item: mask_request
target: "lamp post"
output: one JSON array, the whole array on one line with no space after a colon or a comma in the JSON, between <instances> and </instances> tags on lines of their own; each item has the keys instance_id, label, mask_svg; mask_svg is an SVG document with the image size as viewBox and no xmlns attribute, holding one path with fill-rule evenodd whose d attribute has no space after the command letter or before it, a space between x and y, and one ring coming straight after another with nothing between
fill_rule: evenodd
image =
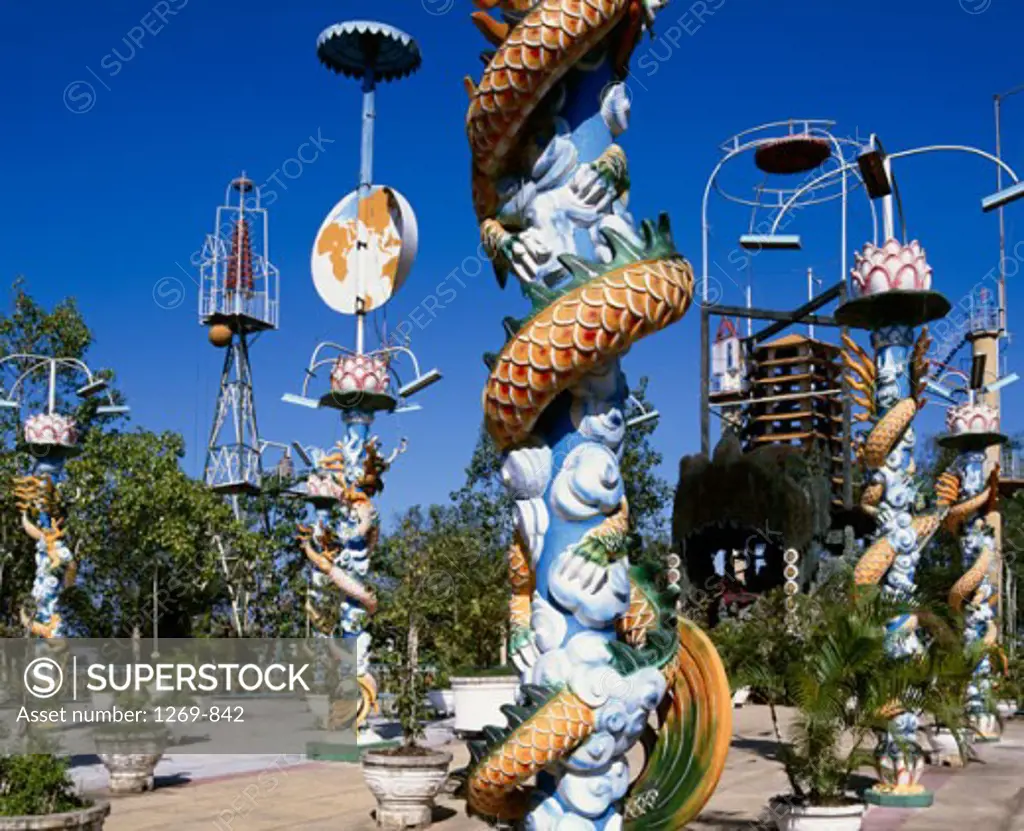
<instances>
[{"instance_id":1,"label":"lamp post","mask_svg":"<svg viewBox=\"0 0 1024 831\"><path fill-rule=\"evenodd\" d=\"M35 608L32 614L22 612L22 623L29 634L47 639L63 636L63 622L57 608L62 590L74 584L77 567L63 529L63 502L58 482L66 460L79 453L77 424L72 417L57 411L57 387L60 376L84 377L85 381L75 392L80 398L89 398L106 391L107 403L96 408L98 414L120 414L128 411L128 407L116 404L105 379L97 376L81 360L26 353L19 353L0 359L0 379L8 372L13 378L9 385L0 385L0 408L19 409L26 403L26 392L34 378L45 377L46 403L44 411L31 415L25 420L22 439L33 460L28 474L14 480L14 490L23 528L35 543L35 577L33 593Z\"/></svg>"},{"instance_id":2,"label":"lamp post","mask_svg":"<svg viewBox=\"0 0 1024 831\"><path fill-rule=\"evenodd\" d=\"M999 324L1001 332L1006 330L1005 260L1006 244L1004 205L998 205L999 241ZM1024 91L1024 85L1020 85L1002 93L994 94L994 110L995 132L996 158L1002 161L1001 113L1003 100ZM1001 165L997 167L997 192L1003 192L1003 169Z\"/></svg>"},{"instance_id":3,"label":"lamp post","mask_svg":"<svg viewBox=\"0 0 1024 831\"><path fill-rule=\"evenodd\" d=\"M374 500L383 488L385 472L405 447L405 439L389 456L383 453L379 439L370 432L376 415L406 411L405 399L441 379L437 369L423 373L409 346L391 340L369 349L365 316L384 306L401 287L411 270L418 243L417 221L411 206L397 190L373 182L373 148L377 85L413 74L421 64L420 48L410 35L386 24L369 21L351 21L327 27L317 39L317 56L328 69L361 81L362 105L360 164L357 189L341 199L324 220L314 243L311 267L315 287L324 303L339 313L355 317L355 349L328 342L318 344L307 367L300 394L284 394L284 401L311 409L330 408L339 410L346 434L333 453L310 453L302 445L292 444L300 461L312 467L303 494L315 509L315 522L298 528L302 548L314 569L309 596L314 599L320 587L330 581L341 591L338 631L354 648L361 701L355 723L361 748L383 743L367 721L377 709L377 683L369 671L371 642L364 620L376 610L377 598L367 578L373 551L379 532L379 519ZM310 754L355 760L351 748L317 742ZM312 392L309 385L324 368L331 379L328 390ZM402 383L395 365L406 358L411 362L415 377ZM328 638L334 632L322 631L307 602L307 614L320 635Z\"/></svg>"}]
</instances>

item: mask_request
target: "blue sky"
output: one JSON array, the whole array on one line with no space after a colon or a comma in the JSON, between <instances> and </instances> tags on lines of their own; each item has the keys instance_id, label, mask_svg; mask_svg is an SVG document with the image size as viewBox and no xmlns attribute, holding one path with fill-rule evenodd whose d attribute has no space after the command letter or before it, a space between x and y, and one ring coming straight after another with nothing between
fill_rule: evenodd
<instances>
[{"instance_id":1,"label":"blue sky","mask_svg":"<svg viewBox=\"0 0 1024 831\"><path fill-rule=\"evenodd\" d=\"M242 170L277 193L271 212L272 256L282 275L281 329L262 337L252 349L260 425L264 438L326 445L341 435L337 416L282 404L281 393L297 390L308 355L320 339L352 340L352 321L330 311L313 291L309 252L321 219L358 180L359 89L318 65L314 39L325 25L370 16L397 25L418 38L425 60L419 74L379 91L376 181L401 189L419 214L420 256L404 289L388 306L388 321L414 320L413 345L425 364L443 369L445 380L420 396L425 411L388 419L378 429L388 446L404 435L411 447L390 474L382 506L385 516L415 502L441 501L459 484L477 434L485 369L480 356L502 343L501 318L527 307L514 286L500 292L487 266L476 261L477 231L470 200L463 75L480 75L483 41L470 22L468 0L357 0L292 4L235 0L133 0L86 4L59 1L43 4L4 4L0 66L5 78L0 151L5 162L1 277L27 276L31 292L47 303L74 294L98 337L91 363L114 368L140 426L180 431L189 443L187 470L199 473L222 359L198 324L192 256L210 230L227 182ZM631 207L638 218L669 211L678 247L695 263L700 263L700 200L723 139L769 119L834 118L839 136L880 134L891 151L936 142L993 148L992 94L1024 82L1019 53L1008 41L1024 24L1020 0L864 0L856 5L798 0L675 0L661 16L662 39L641 45L634 60L632 125L623 142L631 160ZM935 285L956 303L997 266L997 220L980 212L979 199L996 188L994 166L966 156L938 155L909 160L897 168L911 236L920 239L935 270ZM624 363L628 377L651 376L650 395L663 414L655 440L667 460L662 474L674 481L678 458L699 448L698 315L691 313L681 324L636 347ZM808 265L829 283L839 277L836 207L802 212L791 227L806 239L803 252L760 256L754 267L755 302L783 308L801 301ZM728 260L751 212L713 202L712 261L727 302L739 302L747 276ZM1005 105L1004 157L1024 169L1023 94ZM852 214L851 253L868 235L863 196ZM431 317L422 305L444 280L457 294ZM1024 384L1005 394L1004 425L1013 433ZM1024 224L1024 203L1006 211L1011 248ZM1011 329L1024 299L1017 278L1008 281ZM736 188L749 188L759 180L750 165L729 173ZM929 407L920 422L925 433L938 430L939 408Z\"/></svg>"}]
</instances>

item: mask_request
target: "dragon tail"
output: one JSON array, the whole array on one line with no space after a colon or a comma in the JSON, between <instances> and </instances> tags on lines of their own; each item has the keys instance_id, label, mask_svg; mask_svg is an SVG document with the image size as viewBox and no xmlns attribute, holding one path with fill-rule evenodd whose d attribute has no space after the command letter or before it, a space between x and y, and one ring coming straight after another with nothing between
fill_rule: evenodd
<instances>
[{"instance_id":1,"label":"dragon tail","mask_svg":"<svg viewBox=\"0 0 1024 831\"><path fill-rule=\"evenodd\" d=\"M679 650L674 662L667 670L671 699L662 721L656 743L648 758L646 768L633 786L626 805L624 831L675 831L683 827L699 813L717 786L723 770L730 743L732 728L732 703L727 676L722 661L707 635L690 621L681 618L678 624Z\"/></svg>"}]
</instances>

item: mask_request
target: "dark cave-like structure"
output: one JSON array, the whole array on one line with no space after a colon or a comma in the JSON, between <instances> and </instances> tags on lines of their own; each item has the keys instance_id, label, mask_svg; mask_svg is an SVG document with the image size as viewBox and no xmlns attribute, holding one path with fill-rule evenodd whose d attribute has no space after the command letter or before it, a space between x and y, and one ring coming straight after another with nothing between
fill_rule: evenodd
<instances>
[{"instance_id":1,"label":"dark cave-like structure","mask_svg":"<svg viewBox=\"0 0 1024 831\"><path fill-rule=\"evenodd\" d=\"M800 583L803 589L812 581L831 522L832 483L827 456L797 446L769 445L744 454L736 436L727 430L710 459L702 453L682 458L673 511L673 542L681 557L684 603L706 607L710 624L714 625L723 613L736 612L764 592L785 584L783 553L790 548L799 551ZM724 575L716 567L716 560L725 552ZM758 553L758 570L750 561L753 551ZM737 562L746 560L747 570L742 574ZM744 552L735 562L731 552Z\"/></svg>"}]
</instances>

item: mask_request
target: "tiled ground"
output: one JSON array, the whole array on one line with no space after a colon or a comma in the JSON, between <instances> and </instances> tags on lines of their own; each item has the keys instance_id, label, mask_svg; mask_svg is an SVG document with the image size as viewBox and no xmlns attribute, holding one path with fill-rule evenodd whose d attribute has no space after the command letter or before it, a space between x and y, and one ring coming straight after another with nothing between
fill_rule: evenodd
<instances>
[{"instance_id":1,"label":"tiled ground","mask_svg":"<svg viewBox=\"0 0 1024 831\"><path fill-rule=\"evenodd\" d=\"M372 800L357 765L304 763L286 766L268 759L252 760L259 767L243 774L236 771L246 763L241 757L200 763L195 757L170 757L161 769L175 774L153 793L115 800L106 831L215 831L267 831L284 828L306 831L370 831L375 828ZM872 808L865 822L866 831L927 831L959 828L974 831L1024 831L1024 719L1011 723L1002 743L980 748L981 760L960 771L935 770L928 773L928 783L937 793L934 807L919 812ZM785 776L772 758L773 746L766 710L757 706L737 710L733 744L722 782L700 818L689 826L695 831L714 829L750 829L756 823L769 796L786 791ZM466 818L460 803L443 797L439 802L434 825L443 831L467 831L486 827L483 823ZM453 746L456 767L465 764L466 754L462 746Z\"/></svg>"}]
</instances>

